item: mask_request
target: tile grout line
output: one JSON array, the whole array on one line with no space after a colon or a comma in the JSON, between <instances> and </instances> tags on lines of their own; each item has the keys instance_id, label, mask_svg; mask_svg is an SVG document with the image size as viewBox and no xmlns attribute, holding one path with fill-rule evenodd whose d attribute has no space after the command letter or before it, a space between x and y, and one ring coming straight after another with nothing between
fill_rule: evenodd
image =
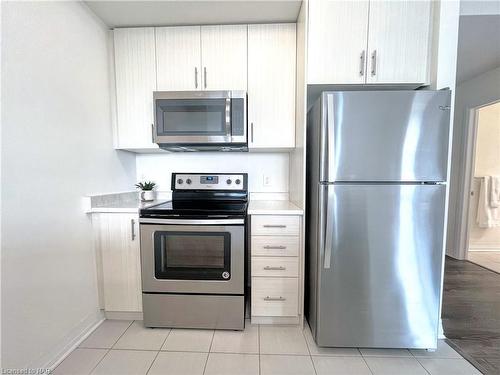
<instances>
[{"instance_id":1,"label":"tile grout line","mask_svg":"<svg viewBox=\"0 0 500 375\"><path fill-rule=\"evenodd\" d=\"M160 353L163 346L166 341L172 330L171 327L165 337L165 338L160 346L159 350L157 351L156 355L150 365L145 375L148 375L152 367Z\"/></svg>"},{"instance_id":2,"label":"tile grout line","mask_svg":"<svg viewBox=\"0 0 500 375\"><path fill-rule=\"evenodd\" d=\"M161 346L160 347L159 351L163 351L162 350L165 344L173 329L174 328L170 328L169 331L166 336Z\"/></svg>"},{"instance_id":3,"label":"tile grout line","mask_svg":"<svg viewBox=\"0 0 500 375\"><path fill-rule=\"evenodd\" d=\"M92 373L97 367L104 359L109 353L111 351L111 347L110 349L109 347L104 355L98 362L90 371L89 374L93 374Z\"/></svg>"},{"instance_id":4,"label":"tile grout line","mask_svg":"<svg viewBox=\"0 0 500 375\"><path fill-rule=\"evenodd\" d=\"M213 331L211 340L207 355L205 362L204 368L203 371L203 375L205 374L208 361L210 354L211 349L215 334L215 328Z\"/></svg>"},{"instance_id":5,"label":"tile grout line","mask_svg":"<svg viewBox=\"0 0 500 375\"><path fill-rule=\"evenodd\" d=\"M148 374L157 358L160 352L161 351L157 351L155 356L153 360L147 370L145 374L146 375Z\"/></svg>"},{"instance_id":6,"label":"tile grout line","mask_svg":"<svg viewBox=\"0 0 500 375\"><path fill-rule=\"evenodd\" d=\"M414 357L415 359L424 370L427 374L432 375L425 367L420 361L419 358L415 357Z\"/></svg>"},{"instance_id":7,"label":"tile grout line","mask_svg":"<svg viewBox=\"0 0 500 375\"><path fill-rule=\"evenodd\" d=\"M128 327L125 330L118 338L111 347L110 350L114 348L118 342L125 334L135 321L136 320L132 320Z\"/></svg>"},{"instance_id":8,"label":"tile grout line","mask_svg":"<svg viewBox=\"0 0 500 375\"><path fill-rule=\"evenodd\" d=\"M305 341L306 345L309 355L309 357L313 367L314 373L317 375L317 371L315 366L314 363L309 345L308 341L305 334L305 330L306 328L302 327L302 335ZM307 322L307 330L308 328L309 330L309 326Z\"/></svg>"},{"instance_id":9,"label":"tile grout line","mask_svg":"<svg viewBox=\"0 0 500 375\"><path fill-rule=\"evenodd\" d=\"M258 324L258 358L258 365L259 375L261 375L261 356L260 339L260 324Z\"/></svg>"},{"instance_id":10,"label":"tile grout line","mask_svg":"<svg viewBox=\"0 0 500 375\"><path fill-rule=\"evenodd\" d=\"M106 348L107 350L105 354L98 362L90 371L89 374L93 374L92 373L104 359L109 353L113 347L118 341L125 333L130 327L133 323L134 321L133 319L129 325L118 338L115 342L110 348Z\"/></svg>"},{"instance_id":11,"label":"tile grout line","mask_svg":"<svg viewBox=\"0 0 500 375\"><path fill-rule=\"evenodd\" d=\"M366 359L359 348L357 348L358 352L359 352L362 359L369 371L369 372L373 375L374 373L368 363Z\"/></svg>"}]
</instances>

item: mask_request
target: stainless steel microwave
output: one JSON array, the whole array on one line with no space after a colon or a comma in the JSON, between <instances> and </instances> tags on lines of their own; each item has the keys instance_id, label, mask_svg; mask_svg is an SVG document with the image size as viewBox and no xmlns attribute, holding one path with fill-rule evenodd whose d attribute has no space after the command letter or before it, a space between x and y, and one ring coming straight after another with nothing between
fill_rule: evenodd
<instances>
[{"instance_id":1,"label":"stainless steel microwave","mask_svg":"<svg viewBox=\"0 0 500 375\"><path fill-rule=\"evenodd\" d=\"M153 128L153 141L158 144L160 148L172 151L248 151L247 134L247 96L245 91L179 91L175 92L153 92L155 121Z\"/></svg>"}]
</instances>

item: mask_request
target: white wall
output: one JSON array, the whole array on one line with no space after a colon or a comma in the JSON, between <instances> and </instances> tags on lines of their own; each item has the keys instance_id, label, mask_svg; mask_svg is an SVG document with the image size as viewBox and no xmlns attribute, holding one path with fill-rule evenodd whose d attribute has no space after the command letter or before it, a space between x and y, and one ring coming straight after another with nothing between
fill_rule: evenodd
<instances>
[{"instance_id":1,"label":"white wall","mask_svg":"<svg viewBox=\"0 0 500 375\"><path fill-rule=\"evenodd\" d=\"M192 153L146 154L139 154L136 159L137 175L137 180L153 180L159 185L157 190L166 191L171 190L171 172L199 172L203 173L232 172L249 173L249 192L288 192L289 157L288 153L211 153ZM264 186L264 175L270 176L270 186Z\"/></svg>"},{"instance_id":2,"label":"white wall","mask_svg":"<svg viewBox=\"0 0 500 375\"><path fill-rule=\"evenodd\" d=\"M113 150L110 114L107 30L81 2L2 2L2 204L2 353L3 367L44 367L63 353L82 332L100 319L96 283L96 272L90 220L82 211L81 196L90 193L130 189L135 179L135 155Z\"/></svg>"},{"instance_id":3,"label":"white wall","mask_svg":"<svg viewBox=\"0 0 500 375\"><path fill-rule=\"evenodd\" d=\"M462 219L467 202L465 202L463 187L465 176L465 169L467 150L467 140L470 135L469 117L469 113L472 108L500 100L500 67L463 82L457 86L456 91L454 121L454 131L453 140L450 193L447 250L447 254L459 258L463 258L464 254L462 250L461 234L467 229L465 223Z\"/></svg>"},{"instance_id":4,"label":"white wall","mask_svg":"<svg viewBox=\"0 0 500 375\"><path fill-rule=\"evenodd\" d=\"M477 114L478 118L475 155L475 177L481 177L487 175L500 176L500 104L498 101L497 103L480 108Z\"/></svg>"}]
</instances>

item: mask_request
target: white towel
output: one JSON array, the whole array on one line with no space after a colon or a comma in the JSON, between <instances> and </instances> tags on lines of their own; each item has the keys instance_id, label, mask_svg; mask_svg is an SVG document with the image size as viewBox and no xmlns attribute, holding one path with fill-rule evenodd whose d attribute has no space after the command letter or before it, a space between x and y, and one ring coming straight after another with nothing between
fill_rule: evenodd
<instances>
[{"instance_id":1,"label":"white towel","mask_svg":"<svg viewBox=\"0 0 500 375\"><path fill-rule=\"evenodd\" d=\"M490 181L490 188L489 203L491 208L496 208L500 207L500 177L498 176L491 176Z\"/></svg>"},{"instance_id":2,"label":"white towel","mask_svg":"<svg viewBox=\"0 0 500 375\"><path fill-rule=\"evenodd\" d=\"M477 222L479 227L484 228L489 228L493 227L500 226L500 208L494 208L490 206L490 196L489 192L491 185L491 180L490 176L484 176L481 180L478 205L477 218Z\"/></svg>"}]
</instances>

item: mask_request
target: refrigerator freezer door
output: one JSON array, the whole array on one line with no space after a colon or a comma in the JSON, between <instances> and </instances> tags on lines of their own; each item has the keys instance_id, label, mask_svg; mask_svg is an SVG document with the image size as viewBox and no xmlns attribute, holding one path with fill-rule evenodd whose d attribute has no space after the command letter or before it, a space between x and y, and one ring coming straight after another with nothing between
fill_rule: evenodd
<instances>
[{"instance_id":1,"label":"refrigerator freezer door","mask_svg":"<svg viewBox=\"0 0 500 375\"><path fill-rule=\"evenodd\" d=\"M320 215L327 218L321 221L323 230L318 233L325 238L319 241L324 250L318 249L316 263L317 292L313 332L318 346L410 348L436 348L439 317L440 285L442 267L445 193L446 185L394 184L334 184L330 185L319 185L319 196L329 197L320 204Z\"/></svg>"},{"instance_id":2,"label":"refrigerator freezer door","mask_svg":"<svg viewBox=\"0 0 500 375\"><path fill-rule=\"evenodd\" d=\"M321 108L319 148L322 150L320 158L320 181L326 182L343 181L446 181L448 147L450 92L446 90L442 91L423 91L378 91L324 92L318 104Z\"/></svg>"}]
</instances>

